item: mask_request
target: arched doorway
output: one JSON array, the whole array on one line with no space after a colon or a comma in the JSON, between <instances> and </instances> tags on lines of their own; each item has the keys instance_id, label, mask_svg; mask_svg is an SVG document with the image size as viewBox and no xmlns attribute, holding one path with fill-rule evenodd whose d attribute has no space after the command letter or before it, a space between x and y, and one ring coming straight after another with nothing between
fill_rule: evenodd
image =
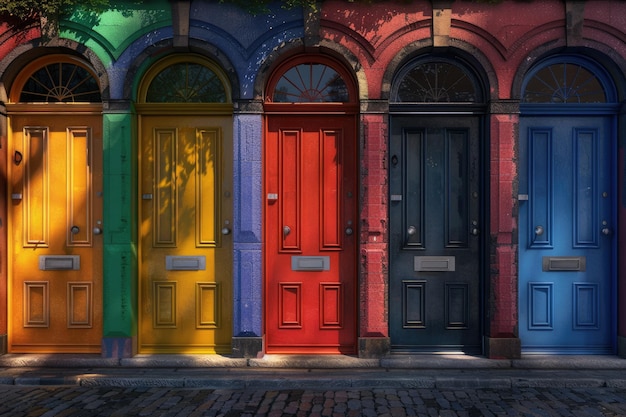
<instances>
[{"instance_id":1,"label":"arched doorway","mask_svg":"<svg viewBox=\"0 0 626 417\"><path fill-rule=\"evenodd\" d=\"M615 90L605 70L581 56L563 55L544 60L532 68L526 76L522 88L519 148L519 329L523 353L601 354L614 353L616 328L613 311L615 304L616 193L615 176L616 117Z\"/></svg>"},{"instance_id":2,"label":"arched doorway","mask_svg":"<svg viewBox=\"0 0 626 417\"><path fill-rule=\"evenodd\" d=\"M265 317L266 349L267 353L356 353L357 288L358 202L357 94L352 77L337 61L319 56L303 56L288 61L276 69L267 87L267 95L264 107L266 124L264 145L265 227Z\"/></svg>"},{"instance_id":3,"label":"arched doorway","mask_svg":"<svg viewBox=\"0 0 626 417\"><path fill-rule=\"evenodd\" d=\"M9 113L9 228L9 352L58 353L96 353L101 351L102 321L102 111L100 87L94 71L84 62L70 56L50 55L33 61L23 69L13 84L7 109Z\"/></svg>"},{"instance_id":4,"label":"arched doorway","mask_svg":"<svg viewBox=\"0 0 626 417\"><path fill-rule=\"evenodd\" d=\"M232 155L232 104L229 85L226 78L217 66L200 56L182 55L163 59L151 67L145 75L139 89L137 109L139 116L139 218L140 225L139 270L139 353L230 353L232 332Z\"/></svg>"},{"instance_id":5,"label":"arched doorway","mask_svg":"<svg viewBox=\"0 0 626 417\"><path fill-rule=\"evenodd\" d=\"M481 309L482 279L484 265L483 238L487 236L483 210L484 204L483 161L482 120L485 109L483 92L478 77L459 59L445 56L415 58L399 71L392 85L390 109L389 178L390 263L389 272L389 325L392 352L453 352L480 353L482 341Z\"/></svg>"}]
</instances>

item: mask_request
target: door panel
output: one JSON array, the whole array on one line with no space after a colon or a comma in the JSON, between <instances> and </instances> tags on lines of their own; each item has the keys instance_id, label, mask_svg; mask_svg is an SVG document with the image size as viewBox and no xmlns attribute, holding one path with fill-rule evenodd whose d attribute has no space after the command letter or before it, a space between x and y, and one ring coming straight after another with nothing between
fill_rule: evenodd
<instances>
[{"instance_id":1,"label":"door panel","mask_svg":"<svg viewBox=\"0 0 626 417\"><path fill-rule=\"evenodd\" d=\"M102 240L100 236L102 213L102 142L100 117L71 115L73 117L53 116L12 116L12 160L10 164L11 202L10 206L11 226L11 303L9 347L10 352L100 352L102 332Z\"/></svg>"},{"instance_id":2,"label":"door panel","mask_svg":"<svg viewBox=\"0 0 626 417\"><path fill-rule=\"evenodd\" d=\"M232 210L230 201L231 189L232 153L230 140L233 121L229 118L157 117L143 116L142 121L141 148L141 250L140 297L141 303L140 326L140 352L183 353L230 353L232 332L231 316L232 304L231 274L232 268L232 245L230 235L222 233L222 228L229 230Z\"/></svg>"},{"instance_id":3,"label":"door panel","mask_svg":"<svg viewBox=\"0 0 626 417\"><path fill-rule=\"evenodd\" d=\"M393 117L390 144L390 334L393 351L431 351L462 350L468 352L480 352L481 339L480 318L480 228L478 119L472 118L443 118Z\"/></svg>"},{"instance_id":4,"label":"door panel","mask_svg":"<svg viewBox=\"0 0 626 417\"><path fill-rule=\"evenodd\" d=\"M523 117L520 124L520 270L520 335L524 352L585 353L612 353L611 291L613 264L613 237L614 217L612 213L615 192L611 182L612 162L610 147L610 119L599 117L559 118Z\"/></svg>"},{"instance_id":5,"label":"door panel","mask_svg":"<svg viewBox=\"0 0 626 417\"><path fill-rule=\"evenodd\" d=\"M350 116L269 116L265 149L267 206L266 204L266 319L267 353L356 353L356 231L357 211L355 118Z\"/></svg>"}]
</instances>

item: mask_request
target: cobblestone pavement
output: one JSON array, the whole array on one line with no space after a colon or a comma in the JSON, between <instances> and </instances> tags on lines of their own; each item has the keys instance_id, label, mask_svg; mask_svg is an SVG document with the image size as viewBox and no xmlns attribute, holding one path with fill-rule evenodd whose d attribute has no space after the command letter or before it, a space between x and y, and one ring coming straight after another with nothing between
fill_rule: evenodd
<instances>
[{"instance_id":1,"label":"cobblestone pavement","mask_svg":"<svg viewBox=\"0 0 626 417\"><path fill-rule=\"evenodd\" d=\"M602 387L594 388L548 388L478 389L384 389L342 390L228 390L169 388L54 386L22 386L0 385L0 416L18 417L23 416L178 416L182 417L199 416L266 416L271 417L294 416L437 416L442 417L507 416L626 416L626 389Z\"/></svg>"}]
</instances>

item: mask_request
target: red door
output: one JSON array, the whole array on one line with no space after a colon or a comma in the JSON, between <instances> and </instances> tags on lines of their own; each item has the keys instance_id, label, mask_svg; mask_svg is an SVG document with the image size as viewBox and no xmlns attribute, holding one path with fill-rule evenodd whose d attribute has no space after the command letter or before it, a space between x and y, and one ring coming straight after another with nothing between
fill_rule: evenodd
<instances>
[{"instance_id":1,"label":"red door","mask_svg":"<svg viewBox=\"0 0 626 417\"><path fill-rule=\"evenodd\" d=\"M333 353L352 354L356 352L356 270L357 220L356 141L355 116L332 116L278 115L268 117L265 149L266 183L265 239L267 243L265 264L266 348L267 353Z\"/></svg>"}]
</instances>

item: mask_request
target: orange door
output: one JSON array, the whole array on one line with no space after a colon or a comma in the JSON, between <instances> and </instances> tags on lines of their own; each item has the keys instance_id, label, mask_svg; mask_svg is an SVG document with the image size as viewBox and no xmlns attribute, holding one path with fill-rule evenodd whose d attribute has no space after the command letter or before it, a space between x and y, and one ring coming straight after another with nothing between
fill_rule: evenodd
<instances>
[{"instance_id":1,"label":"orange door","mask_svg":"<svg viewBox=\"0 0 626 417\"><path fill-rule=\"evenodd\" d=\"M265 276L266 352L271 353L338 353L351 354L356 352L356 288L357 202L355 118L351 116L269 116L265 147L266 179L266 272Z\"/></svg>"},{"instance_id":2,"label":"orange door","mask_svg":"<svg viewBox=\"0 0 626 417\"><path fill-rule=\"evenodd\" d=\"M11 230L9 352L99 352L102 334L102 239L101 234L102 204L102 151L101 116L12 116L11 121L10 201L9 208Z\"/></svg>"},{"instance_id":3,"label":"orange door","mask_svg":"<svg viewBox=\"0 0 626 417\"><path fill-rule=\"evenodd\" d=\"M232 118L143 116L140 151L141 159L141 183L140 310L139 351L146 353L229 353L231 349L232 325L231 315L232 305L231 273L232 267L232 241L230 235L232 205L231 201L232 153Z\"/></svg>"}]
</instances>

